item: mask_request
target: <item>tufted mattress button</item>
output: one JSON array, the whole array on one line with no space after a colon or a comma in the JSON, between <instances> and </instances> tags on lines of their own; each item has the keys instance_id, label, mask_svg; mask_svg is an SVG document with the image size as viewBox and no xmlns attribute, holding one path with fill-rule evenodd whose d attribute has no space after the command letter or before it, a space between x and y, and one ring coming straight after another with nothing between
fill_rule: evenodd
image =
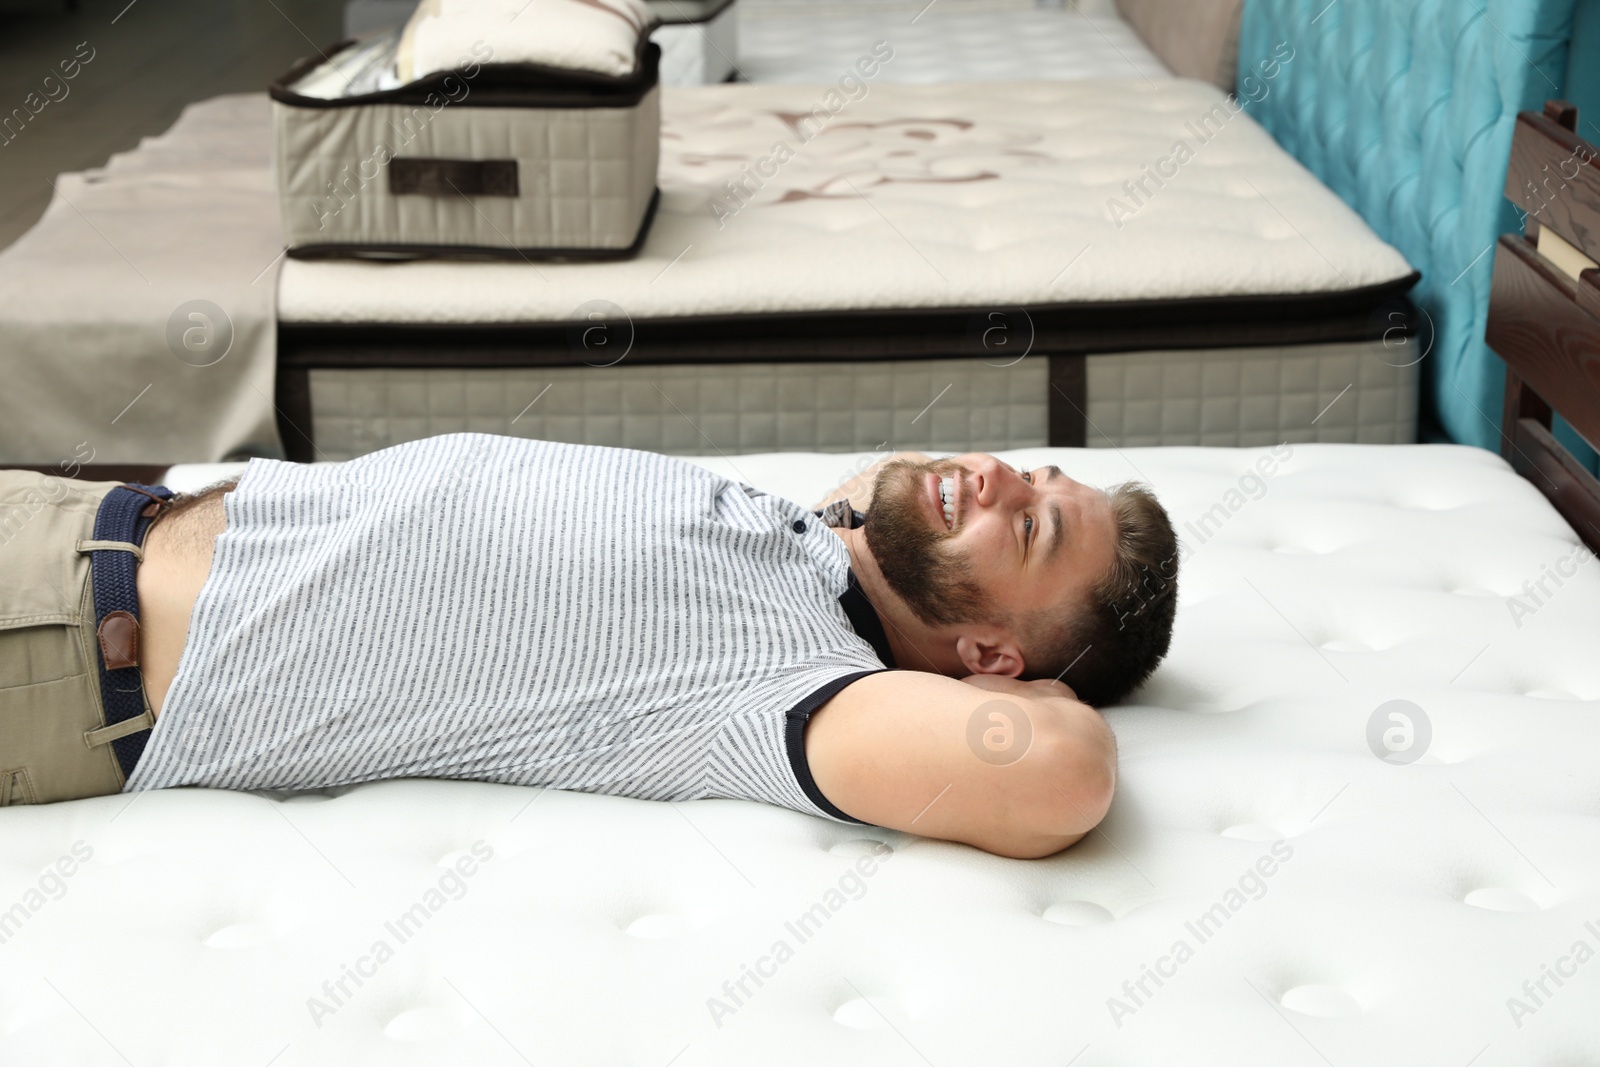
<instances>
[{"instance_id":1,"label":"tufted mattress button","mask_svg":"<svg viewBox=\"0 0 1600 1067\"><path fill-rule=\"evenodd\" d=\"M264 924L252 922L240 922L221 927L203 939L203 944L208 947L226 950L248 949L257 948L270 943L273 939L271 932Z\"/></svg>"},{"instance_id":2,"label":"tufted mattress button","mask_svg":"<svg viewBox=\"0 0 1600 1067\"><path fill-rule=\"evenodd\" d=\"M625 927L625 933L630 936L642 939L661 939L679 936L691 931L694 925L687 916L679 914L661 913L651 913L636 918Z\"/></svg>"},{"instance_id":3,"label":"tufted mattress button","mask_svg":"<svg viewBox=\"0 0 1600 1067\"><path fill-rule=\"evenodd\" d=\"M832 1019L839 1024L853 1029L864 1030L888 1029L903 1020L908 1021L908 1012L882 993L871 997L857 997L846 1002L834 1011Z\"/></svg>"},{"instance_id":4,"label":"tufted mattress button","mask_svg":"<svg viewBox=\"0 0 1600 1067\"><path fill-rule=\"evenodd\" d=\"M1251 841L1274 841L1283 840L1290 836L1277 828L1267 824L1257 823L1241 823L1227 827L1220 831L1221 836L1235 839Z\"/></svg>"},{"instance_id":5,"label":"tufted mattress button","mask_svg":"<svg viewBox=\"0 0 1600 1067\"><path fill-rule=\"evenodd\" d=\"M383 1033L386 1037L404 1041L426 1041L457 1037L462 1027L462 1021L455 1014L436 1007L422 1007L399 1013L384 1026Z\"/></svg>"},{"instance_id":6,"label":"tufted mattress button","mask_svg":"<svg viewBox=\"0 0 1600 1067\"><path fill-rule=\"evenodd\" d=\"M1108 909L1091 901L1079 900L1072 900L1051 905L1044 910L1041 916L1046 921L1067 926L1083 926L1094 925L1110 921L1116 917Z\"/></svg>"},{"instance_id":7,"label":"tufted mattress button","mask_svg":"<svg viewBox=\"0 0 1600 1067\"><path fill-rule=\"evenodd\" d=\"M1472 890L1463 896L1463 903L1487 910L1505 912L1525 912L1542 910L1540 905L1522 892L1507 888L1490 886Z\"/></svg>"},{"instance_id":8,"label":"tufted mattress button","mask_svg":"<svg viewBox=\"0 0 1600 1067\"><path fill-rule=\"evenodd\" d=\"M1362 1007L1353 995L1338 986L1328 985L1303 985L1291 989L1284 993L1279 1002L1286 1008L1303 1015L1324 1018L1348 1017L1362 1014Z\"/></svg>"},{"instance_id":9,"label":"tufted mattress button","mask_svg":"<svg viewBox=\"0 0 1600 1067\"><path fill-rule=\"evenodd\" d=\"M437 868L455 870L462 874L470 876L481 861L478 857L473 855L470 846L451 850L440 855L433 865ZM477 843L481 846L481 841Z\"/></svg>"}]
</instances>

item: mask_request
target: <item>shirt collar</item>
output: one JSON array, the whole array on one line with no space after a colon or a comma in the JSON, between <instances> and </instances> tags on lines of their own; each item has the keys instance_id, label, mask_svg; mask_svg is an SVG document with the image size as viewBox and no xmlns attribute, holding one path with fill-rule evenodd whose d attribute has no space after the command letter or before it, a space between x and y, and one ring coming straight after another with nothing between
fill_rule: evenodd
<instances>
[{"instance_id":1,"label":"shirt collar","mask_svg":"<svg viewBox=\"0 0 1600 1067\"><path fill-rule=\"evenodd\" d=\"M841 499L814 513L829 527L858 528L865 522L865 516L862 512L855 510L847 499Z\"/></svg>"},{"instance_id":2,"label":"shirt collar","mask_svg":"<svg viewBox=\"0 0 1600 1067\"><path fill-rule=\"evenodd\" d=\"M860 585L852 569L848 576L847 590L838 598L856 633L869 643L885 666L893 668L896 664L881 619Z\"/></svg>"},{"instance_id":3,"label":"shirt collar","mask_svg":"<svg viewBox=\"0 0 1600 1067\"><path fill-rule=\"evenodd\" d=\"M852 568L848 573L848 583L845 592L840 595L839 601L855 631L872 646L881 661L888 667L895 667L895 661L880 617L862 588ZM851 507L849 500L839 500L814 513L829 527L857 528L865 522L865 515Z\"/></svg>"}]
</instances>

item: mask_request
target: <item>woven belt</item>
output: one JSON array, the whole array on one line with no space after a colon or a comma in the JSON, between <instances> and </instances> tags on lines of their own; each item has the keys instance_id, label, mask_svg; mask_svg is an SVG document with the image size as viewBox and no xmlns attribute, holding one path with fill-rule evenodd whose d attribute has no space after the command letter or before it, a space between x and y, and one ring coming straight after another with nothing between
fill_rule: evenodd
<instances>
[{"instance_id":1,"label":"woven belt","mask_svg":"<svg viewBox=\"0 0 1600 1067\"><path fill-rule=\"evenodd\" d=\"M169 504L173 491L165 487L130 484L113 488L100 502L91 540L78 540L77 551L91 553L91 568L105 726L86 732L84 741L91 747L110 743L126 781L133 774L155 721L145 705L140 664L140 624L136 579L138 563L143 559L142 541L156 515Z\"/></svg>"}]
</instances>

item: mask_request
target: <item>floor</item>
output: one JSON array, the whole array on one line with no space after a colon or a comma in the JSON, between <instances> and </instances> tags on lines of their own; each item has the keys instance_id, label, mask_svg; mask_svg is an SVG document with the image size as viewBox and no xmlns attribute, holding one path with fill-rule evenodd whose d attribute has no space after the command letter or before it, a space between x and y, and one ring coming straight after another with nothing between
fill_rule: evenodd
<instances>
[{"instance_id":1,"label":"floor","mask_svg":"<svg viewBox=\"0 0 1600 1067\"><path fill-rule=\"evenodd\" d=\"M79 0L70 12L66 0L0 0L0 249L10 245L42 215L52 195L51 180L59 173L101 166L111 154L134 148L142 137L166 130L187 103L224 93L260 90L299 59L342 37L342 0L131 0ZM71 80L61 80L61 62L89 56Z\"/></svg>"}]
</instances>

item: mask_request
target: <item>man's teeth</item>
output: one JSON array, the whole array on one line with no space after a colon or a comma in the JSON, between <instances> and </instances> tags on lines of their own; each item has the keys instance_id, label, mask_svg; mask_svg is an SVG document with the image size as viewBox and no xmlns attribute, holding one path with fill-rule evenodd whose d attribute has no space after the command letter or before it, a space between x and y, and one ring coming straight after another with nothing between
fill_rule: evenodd
<instances>
[{"instance_id":1,"label":"man's teeth","mask_svg":"<svg viewBox=\"0 0 1600 1067\"><path fill-rule=\"evenodd\" d=\"M944 476L939 479L939 491L943 507L947 528L954 530L955 509L954 504L956 493L956 486L954 477Z\"/></svg>"}]
</instances>

